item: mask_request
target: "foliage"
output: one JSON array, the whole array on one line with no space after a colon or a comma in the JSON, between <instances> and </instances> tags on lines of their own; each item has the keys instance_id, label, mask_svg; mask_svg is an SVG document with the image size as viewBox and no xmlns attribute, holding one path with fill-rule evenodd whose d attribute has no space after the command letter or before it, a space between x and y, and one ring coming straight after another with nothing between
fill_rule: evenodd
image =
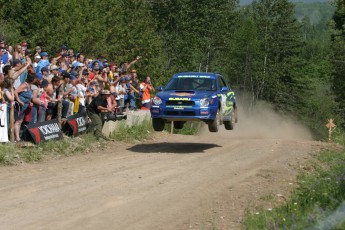
<instances>
[{"instance_id":1,"label":"foliage","mask_svg":"<svg viewBox=\"0 0 345 230\"><path fill-rule=\"evenodd\" d=\"M345 152L327 150L318 154L317 161L309 162L309 166L305 167L309 169L300 175L298 181L298 187L293 193L291 198L286 204L277 207L270 211L261 209L254 212L259 214L253 214L248 210L244 224L245 229L305 229L309 228L314 229L338 229L344 229L345 225L344 219L345 201Z\"/></svg>"},{"instance_id":2,"label":"foliage","mask_svg":"<svg viewBox=\"0 0 345 230\"><path fill-rule=\"evenodd\" d=\"M344 116L345 112L345 83L343 74L345 70L345 39L344 34L345 36L345 27L344 29L345 21L345 5L344 1L337 0L335 2L337 6L337 9L333 17L333 30L334 28L332 43L332 49L333 53L332 60L333 66L335 71L333 73L333 90L336 96L336 100L339 104L339 109L340 110L336 111ZM345 129L345 123L344 121L341 128Z\"/></svg>"},{"instance_id":3,"label":"foliage","mask_svg":"<svg viewBox=\"0 0 345 230\"><path fill-rule=\"evenodd\" d=\"M180 71L221 71L220 66L222 66L222 57L225 53L226 47L229 40L232 29L232 25L236 14L234 10L236 6L236 1L219 0L215 1L202 0L198 1L188 0L170 0L166 1L154 0L152 6L152 10L154 17L157 21L158 32L160 36L164 38L163 48L167 58L165 66L167 73L174 73Z\"/></svg>"},{"instance_id":4,"label":"foliage","mask_svg":"<svg viewBox=\"0 0 345 230\"><path fill-rule=\"evenodd\" d=\"M41 160L49 156L54 157L60 157L61 155L68 156L83 152L87 152L91 150L96 142L95 137L91 134L87 134L79 137L73 138L66 137L62 140L60 140L57 146L56 141L52 141L44 142L38 145L28 147L24 147L20 148L20 146L9 143L4 144L0 145L0 165L11 165L16 164L22 162L36 162Z\"/></svg>"},{"instance_id":5,"label":"foliage","mask_svg":"<svg viewBox=\"0 0 345 230\"><path fill-rule=\"evenodd\" d=\"M0 17L4 19L6 23L2 30L10 35L5 37L10 44L17 44L23 41L27 41L29 48L39 45L53 56L58 53L61 45L66 44L76 52L80 52L92 58L96 58L101 54L110 61L114 61L118 64L122 62L135 60L133 59L139 55L145 57L138 64L141 70L140 75L152 74L158 75L160 64L160 38L155 35L155 26L154 21L151 17L148 1L144 0L129 1L121 0L115 0L111 2L101 1L92 2L84 0L80 1L72 0L53 1L53 0L18 0L14 1L4 1L0 6ZM19 30L21 36L15 37L9 32ZM13 28L8 26L13 24Z\"/></svg>"}]
</instances>

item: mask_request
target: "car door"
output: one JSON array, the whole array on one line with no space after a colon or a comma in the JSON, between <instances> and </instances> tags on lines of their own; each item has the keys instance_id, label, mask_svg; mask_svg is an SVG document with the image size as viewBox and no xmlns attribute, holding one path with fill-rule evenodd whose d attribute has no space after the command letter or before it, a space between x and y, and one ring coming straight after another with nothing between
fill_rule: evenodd
<instances>
[{"instance_id":1,"label":"car door","mask_svg":"<svg viewBox=\"0 0 345 230\"><path fill-rule=\"evenodd\" d=\"M222 111L223 119L225 120L229 120L233 109L234 94L230 89L225 80L222 76L218 76L219 93L221 96L220 100L221 100ZM222 92L221 90L223 87L227 87L229 89L226 91Z\"/></svg>"}]
</instances>

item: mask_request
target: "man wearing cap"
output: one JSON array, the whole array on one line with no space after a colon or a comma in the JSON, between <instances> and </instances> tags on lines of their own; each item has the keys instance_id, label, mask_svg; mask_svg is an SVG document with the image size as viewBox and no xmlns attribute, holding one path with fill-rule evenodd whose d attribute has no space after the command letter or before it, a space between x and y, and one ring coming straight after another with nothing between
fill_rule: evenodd
<instances>
[{"instance_id":1,"label":"man wearing cap","mask_svg":"<svg viewBox=\"0 0 345 230\"><path fill-rule=\"evenodd\" d=\"M33 68L36 69L39 61L41 60L41 56L36 54L34 57L34 61L32 65Z\"/></svg>"},{"instance_id":2,"label":"man wearing cap","mask_svg":"<svg viewBox=\"0 0 345 230\"><path fill-rule=\"evenodd\" d=\"M107 100L108 98L111 94L109 90L102 90L100 94L93 99L89 105L88 105L86 110L89 117L91 119L94 130L94 133L98 141L99 140L110 140L110 139L104 136L102 132L102 121L100 116L101 112L109 111L110 112L114 109L106 106L108 105Z\"/></svg>"},{"instance_id":3,"label":"man wearing cap","mask_svg":"<svg viewBox=\"0 0 345 230\"><path fill-rule=\"evenodd\" d=\"M58 72L59 68L57 65L51 65L50 69L51 71L51 76L52 74L54 78L54 76L59 76L59 70Z\"/></svg>"},{"instance_id":4,"label":"man wearing cap","mask_svg":"<svg viewBox=\"0 0 345 230\"><path fill-rule=\"evenodd\" d=\"M5 62L4 59L6 50L4 49L6 48L0 47L0 73L3 73L3 68L6 63L7 64L8 61L7 60L5 64Z\"/></svg>"},{"instance_id":5,"label":"man wearing cap","mask_svg":"<svg viewBox=\"0 0 345 230\"><path fill-rule=\"evenodd\" d=\"M62 45L61 47L61 51L59 55L61 56L65 53L67 53L68 47L66 45Z\"/></svg>"},{"instance_id":6,"label":"man wearing cap","mask_svg":"<svg viewBox=\"0 0 345 230\"><path fill-rule=\"evenodd\" d=\"M27 43L26 42L22 42L21 44L22 48L22 52L26 52L24 51L27 50Z\"/></svg>"},{"instance_id":7,"label":"man wearing cap","mask_svg":"<svg viewBox=\"0 0 345 230\"><path fill-rule=\"evenodd\" d=\"M0 72L2 72L2 70L3 66L7 64L11 61L12 61L12 57L9 56L11 56L10 53L6 50L6 46L5 41L0 41Z\"/></svg>"},{"instance_id":8,"label":"man wearing cap","mask_svg":"<svg viewBox=\"0 0 345 230\"><path fill-rule=\"evenodd\" d=\"M13 73L10 77L16 80L13 85L13 86L15 89L19 87L20 85L26 81L27 73L27 69L31 64L31 60L28 56L27 58L26 61L23 65L21 60L17 59L14 60L12 65L13 67Z\"/></svg>"},{"instance_id":9,"label":"man wearing cap","mask_svg":"<svg viewBox=\"0 0 345 230\"><path fill-rule=\"evenodd\" d=\"M51 82L51 78L49 76L49 72L48 67L43 67L41 70L42 75L43 79L49 80L47 81L50 82Z\"/></svg>"},{"instance_id":10,"label":"man wearing cap","mask_svg":"<svg viewBox=\"0 0 345 230\"><path fill-rule=\"evenodd\" d=\"M42 68L44 67L48 67L50 64L48 57L48 53L46 52L41 52L40 57L41 55L41 60L39 61L35 70L36 73L40 73Z\"/></svg>"}]
</instances>

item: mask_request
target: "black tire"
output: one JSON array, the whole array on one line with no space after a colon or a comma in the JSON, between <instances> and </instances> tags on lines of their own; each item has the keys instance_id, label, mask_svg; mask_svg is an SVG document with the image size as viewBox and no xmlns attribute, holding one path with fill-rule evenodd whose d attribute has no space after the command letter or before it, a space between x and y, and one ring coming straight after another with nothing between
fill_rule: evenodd
<instances>
[{"instance_id":1,"label":"black tire","mask_svg":"<svg viewBox=\"0 0 345 230\"><path fill-rule=\"evenodd\" d=\"M236 122L236 108L234 108L231 113L231 120L229 121L224 121L224 125L226 130L232 130L234 129L234 125Z\"/></svg>"},{"instance_id":2,"label":"black tire","mask_svg":"<svg viewBox=\"0 0 345 230\"><path fill-rule=\"evenodd\" d=\"M219 128L220 118L219 119L220 114L220 110L218 110L217 113L216 118L214 120L210 120L208 123L208 127L210 132L218 132Z\"/></svg>"},{"instance_id":3,"label":"black tire","mask_svg":"<svg viewBox=\"0 0 345 230\"><path fill-rule=\"evenodd\" d=\"M182 129L184 125L184 122L182 121L174 121L174 128L177 129Z\"/></svg>"},{"instance_id":4,"label":"black tire","mask_svg":"<svg viewBox=\"0 0 345 230\"><path fill-rule=\"evenodd\" d=\"M224 121L224 125L226 130L233 130L234 128L234 123L233 125L232 121Z\"/></svg>"},{"instance_id":5,"label":"black tire","mask_svg":"<svg viewBox=\"0 0 345 230\"><path fill-rule=\"evenodd\" d=\"M158 131L159 132L163 131L165 126L165 122L162 119L158 118L153 118L152 121L152 123L154 131Z\"/></svg>"}]
</instances>

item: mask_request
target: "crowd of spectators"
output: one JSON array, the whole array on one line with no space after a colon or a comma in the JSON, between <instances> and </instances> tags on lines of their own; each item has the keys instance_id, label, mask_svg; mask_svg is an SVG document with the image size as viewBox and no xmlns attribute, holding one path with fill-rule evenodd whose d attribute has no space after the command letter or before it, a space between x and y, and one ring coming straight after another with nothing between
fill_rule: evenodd
<instances>
[{"instance_id":1,"label":"crowd of spectators","mask_svg":"<svg viewBox=\"0 0 345 230\"><path fill-rule=\"evenodd\" d=\"M86 106L103 90L108 90L111 94L107 99L107 109L116 113L125 113L132 110L141 109L149 109L151 101L150 93L155 90L150 81L150 76L146 76L142 82L139 81L136 70L132 68L134 64L140 60L140 56L136 57L133 61L129 62L116 63L115 61L109 61L99 55L96 60L88 58L82 53L77 53L63 45L57 55L52 55L38 46L30 50L26 42L16 45L14 48L1 40L0 45L0 110L2 110L2 105L7 105L7 121L9 121L10 111L11 105L14 105L14 117L15 123L14 128L16 141L21 141L20 132L21 126L25 123L34 124L32 123L41 122L53 119L57 117L58 107L58 102L62 101L62 119L66 119L69 116L86 110Z\"/></svg>"}]
</instances>

